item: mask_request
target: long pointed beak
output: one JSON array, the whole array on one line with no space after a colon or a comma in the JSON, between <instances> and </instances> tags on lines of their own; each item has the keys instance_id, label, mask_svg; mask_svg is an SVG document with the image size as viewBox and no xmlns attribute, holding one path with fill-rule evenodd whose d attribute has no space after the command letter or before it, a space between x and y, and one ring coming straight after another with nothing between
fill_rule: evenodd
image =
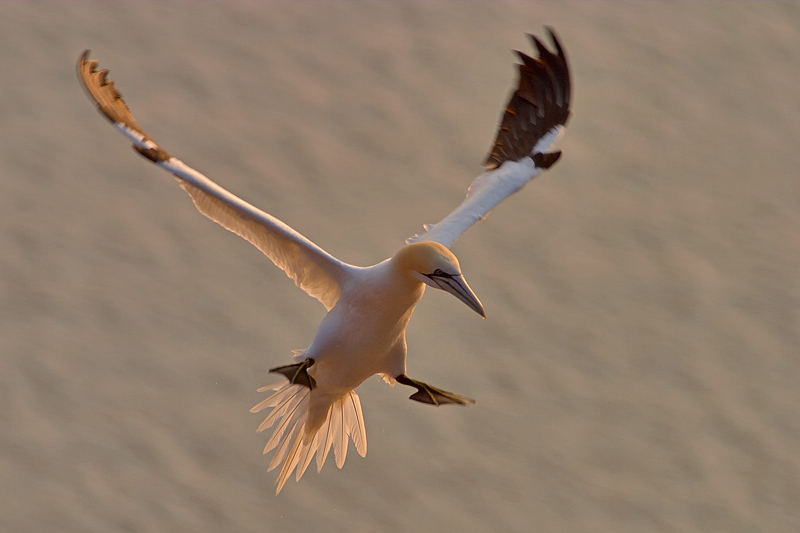
<instances>
[{"instance_id":1,"label":"long pointed beak","mask_svg":"<svg viewBox=\"0 0 800 533\"><path fill-rule=\"evenodd\" d=\"M453 276L443 276L429 275L428 277L441 289L453 295L468 306L471 309L479 314L484 318L487 318L484 309L480 301L461 274Z\"/></svg>"}]
</instances>

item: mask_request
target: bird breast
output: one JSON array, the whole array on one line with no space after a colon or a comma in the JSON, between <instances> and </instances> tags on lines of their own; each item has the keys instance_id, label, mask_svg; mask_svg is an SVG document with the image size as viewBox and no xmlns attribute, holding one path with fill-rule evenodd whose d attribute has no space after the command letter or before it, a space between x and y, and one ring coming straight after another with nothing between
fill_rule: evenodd
<instances>
[{"instance_id":1,"label":"bird breast","mask_svg":"<svg viewBox=\"0 0 800 533\"><path fill-rule=\"evenodd\" d=\"M353 388L375 373L390 373L399 368L403 372L405 361L405 329L415 306L424 293L424 284L415 280L399 280L389 276L370 276L368 271L358 284L346 284L337 303L324 318L306 355L315 360L315 379Z\"/></svg>"}]
</instances>

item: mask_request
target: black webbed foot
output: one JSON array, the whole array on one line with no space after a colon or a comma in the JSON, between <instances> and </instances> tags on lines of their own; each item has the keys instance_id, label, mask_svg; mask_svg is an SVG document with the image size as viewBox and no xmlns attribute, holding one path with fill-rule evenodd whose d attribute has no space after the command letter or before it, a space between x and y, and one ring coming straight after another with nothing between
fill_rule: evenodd
<instances>
[{"instance_id":1,"label":"black webbed foot","mask_svg":"<svg viewBox=\"0 0 800 533\"><path fill-rule=\"evenodd\" d=\"M291 384L299 384L307 387L312 390L316 387L316 383L313 377L308 374L307 369L314 365L314 360L310 358L296 364L276 367L269 370L270 373L278 373L283 375L289 380Z\"/></svg>"},{"instance_id":2,"label":"black webbed foot","mask_svg":"<svg viewBox=\"0 0 800 533\"><path fill-rule=\"evenodd\" d=\"M466 405L470 403L475 404L475 400L433 387L426 383L416 380L410 378L403 373L395 378L398 383L411 386L417 388L417 392L410 396L409 399L437 406L441 405L450 404Z\"/></svg>"}]
</instances>

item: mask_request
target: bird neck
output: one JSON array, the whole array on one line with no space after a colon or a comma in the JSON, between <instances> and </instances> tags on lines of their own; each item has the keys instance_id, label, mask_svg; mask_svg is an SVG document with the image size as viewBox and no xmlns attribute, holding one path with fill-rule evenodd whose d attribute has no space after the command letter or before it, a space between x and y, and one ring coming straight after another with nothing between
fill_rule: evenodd
<instances>
[{"instance_id":1,"label":"bird neck","mask_svg":"<svg viewBox=\"0 0 800 533\"><path fill-rule=\"evenodd\" d=\"M398 291L409 296L411 300L415 303L421 298L424 292L425 286L424 282L420 279L412 263L411 259L407 254L398 253L388 261L387 267L391 275L392 283Z\"/></svg>"}]
</instances>

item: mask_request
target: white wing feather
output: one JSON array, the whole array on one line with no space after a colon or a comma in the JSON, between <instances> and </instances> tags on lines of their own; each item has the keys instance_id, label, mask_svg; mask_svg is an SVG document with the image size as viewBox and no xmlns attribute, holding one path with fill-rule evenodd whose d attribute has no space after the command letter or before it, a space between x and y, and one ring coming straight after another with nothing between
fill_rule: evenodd
<instances>
[{"instance_id":1,"label":"white wing feather","mask_svg":"<svg viewBox=\"0 0 800 533\"><path fill-rule=\"evenodd\" d=\"M496 205L519 190L526 184L546 169L536 165L531 157L525 157L518 161L507 160L497 168L484 172L475 179L470 186L465 200L452 212L437 224L429 224L425 226L426 232L407 239L407 243L426 241L437 242L449 248L473 224L485 218ZM564 127L558 126L537 145L538 153L544 152L554 143Z\"/></svg>"},{"instance_id":2,"label":"white wing feather","mask_svg":"<svg viewBox=\"0 0 800 533\"><path fill-rule=\"evenodd\" d=\"M318 299L327 309L331 309L339 298L341 287L353 267L336 259L286 224L239 198L176 158L172 157L148 136L137 123L111 80L106 80L107 70L96 71L97 61L89 60L87 50L78 61L78 73L85 90L101 112L113 123L115 127L133 142L134 147L139 153L174 175L183 189L189 194L200 212L212 220L249 241L265 254L273 263L284 271L296 284L310 295Z\"/></svg>"},{"instance_id":3,"label":"white wing feather","mask_svg":"<svg viewBox=\"0 0 800 533\"><path fill-rule=\"evenodd\" d=\"M191 197L198 210L207 217L252 243L301 288L310 295L316 298L330 311L340 296L341 286L350 266L336 259L299 233L278 219L240 199L176 158L171 158L157 165L173 173L181 186Z\"/></svg>"}]
</instances>

